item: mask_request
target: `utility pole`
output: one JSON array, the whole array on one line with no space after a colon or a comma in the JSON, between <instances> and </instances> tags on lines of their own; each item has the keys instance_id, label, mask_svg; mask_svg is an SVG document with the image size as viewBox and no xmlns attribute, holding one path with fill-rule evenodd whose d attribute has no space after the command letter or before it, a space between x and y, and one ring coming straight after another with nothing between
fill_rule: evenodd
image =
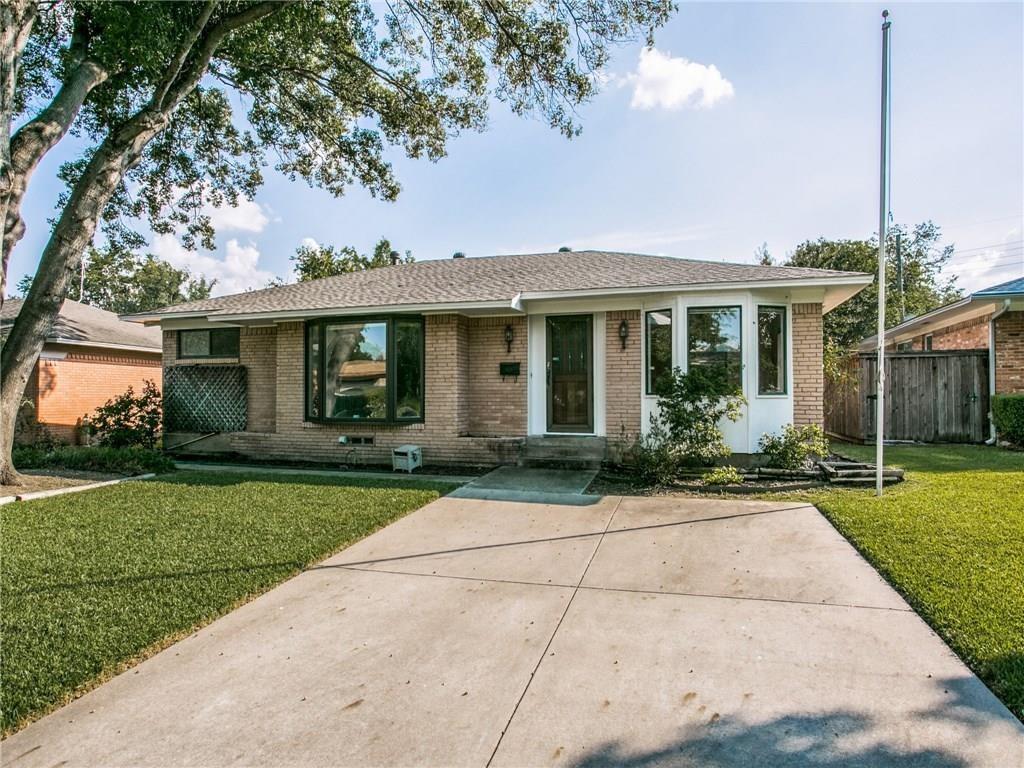
<instances>
[{"instance_id":1,"label":"utility pole","mask_svg":"<svg viewBox=\"0 0 1024 768\"><path fill-rule=\"evenodd\" d=\"M886 320L885 316L886 270L886 242L888 231L889 151L890 65L889 44L890 23L888 9L882 12L883 19L882 30L881 120L880 157L880 186L878 280L878 333L876 395L876 495L881 496L883 492L883 477L885 380L884 355Z\"/></svg>"},{"instance_id":2,"label":"utility pole","mask_svg":"<svg viewBox=\"0 0 1024 768\"><path fill-rule=\"evenodd\" d=\"M901 233L897 231L895 238L895 249L897 272L897 288L899 295L899 302L900 312L899 319L901 323L906 316L905 305L904 277L903 272L903 263L901 245Z\"/></svg>"}]
</instances>

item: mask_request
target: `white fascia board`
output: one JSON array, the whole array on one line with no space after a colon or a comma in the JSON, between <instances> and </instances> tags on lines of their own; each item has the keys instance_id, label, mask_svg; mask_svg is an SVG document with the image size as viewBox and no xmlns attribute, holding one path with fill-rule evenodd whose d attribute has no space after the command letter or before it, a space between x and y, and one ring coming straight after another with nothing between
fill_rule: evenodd
<instances>
[{"instance_id":1,"label":"white fascia board","mask_svg":"<svg viewBox=\"0 0 1024 768\"><path fill-rule=\"evenodd\" d=\"M607 288L561 291L542 291L524 292L520 294L521 301L543 299L573 298L662 293L681 293L779 288L848 286L866 286L874 280L872 275L851 275L831 278L802 278L773 280L697 283L614 288Z\"/></svg>"},{"instance_id":2,"label":"white fascia board","mask_svg":"<svg viewBox=\"0 0 1024 768\"><path fill-rule=\"evenodd\" d=\"M329 308L306 310L294 310L248 313L209 313L210 322L246 322L256 320L264 320L281 322L321 317L346 316L359 316L394 313L443 314L465 311L492 310L499 314L508 313L510 309L509 300L493 301L385 305L339 308Z\"/></svg>"}]
</instances>

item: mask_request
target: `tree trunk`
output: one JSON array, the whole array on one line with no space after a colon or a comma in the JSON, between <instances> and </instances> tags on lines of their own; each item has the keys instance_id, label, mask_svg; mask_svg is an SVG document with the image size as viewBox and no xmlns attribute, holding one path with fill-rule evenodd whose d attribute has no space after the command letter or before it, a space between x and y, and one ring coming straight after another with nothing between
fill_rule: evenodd
<instances>
[{"instance_id":1,"label":"tree trunk","mask_svg":"<svg viewBox=\"0 0 1024 768\"><path fill-rule=\"evenodd\" d=\"M38 11L34 0L4 0L0 5L0 221L6 222L10 194L14 181L11 162L10 140L14 111L14 104L18 70L21 54L27 42ZM5 249L3 256L3 272L0 278L0 306L2 306L6 284L7 254ZM6 431L1 437L6 438Z\"/></svg>"},{"instance_id":2,"label":"tree trunk","mask_svg":"<svg viewBox=\"0 0 1024 768\"><path fill-rule=\"evenodd\" d=\"M231 31L270 15L288 4L269 2L249 7L216 23L199 37L217 4L210 0L197 18L184 47L184 53L169 72L166 85L158 88L151 103L109 135L99 146L74 186L46 245L30 289L0 355L0 483L17 482L18 476L11 459L16 418L27 381L60 309L69 285L78 272L84 250L91 242L103 211L128 170L139 162L148 143L165 129L175 108L197 86L218 46ZM196 47L188 65L183 66L194 43Z\"/></svg>"},{"instance_id":3,"label":"tree trunk","mask_svg":"<svg viewBox=\"0 0 1024 768\"><path fill-rule=\"evenodd\" d=\"M21 203L31 175L47 152L60 141L70 128L90 92L108 78L108 72L92 61L81 61L65 81L52 101L37 117L20 128L10 142L10 157L11 177L6 200L6 217L2 245L2 272L0 276L0 295L6 286L10 254L24 234L25 226L20 214Z\"/></svg>"}]
</instances>

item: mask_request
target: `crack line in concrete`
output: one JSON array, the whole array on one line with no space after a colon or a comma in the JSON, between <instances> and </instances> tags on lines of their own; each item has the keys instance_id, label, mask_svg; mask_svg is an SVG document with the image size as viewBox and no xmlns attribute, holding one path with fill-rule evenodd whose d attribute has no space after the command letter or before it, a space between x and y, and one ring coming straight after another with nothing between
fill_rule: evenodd
<instances>
[{"instance_id":1,"label":"crack line in concrete","mask_svg":"<svg viewBox=\"0 0 1024 768\"><path fill-rule=\"evenodd\" d=\"M544 582L432 573L422 573L379 568L363 568L348 566L336 566L342 569L366 573L381 573L395 575L412 576L469 581L481 583L490 583L570 589L652 595L676 596L741 601L749 601L868 610L875 610L914 613L914 609L838 602L823 602L778 598L664 590L650 590L622 587L606 587L580 584L576 585L550 582Z\"/></svg>"},{"instance_id":2,"label":"crack line in concrete","mask_svg":"<svg viewBox=\"0 0 1024 768\"><path fill-rule=\"evenodd\" d=\"M599 550L605 534L607 533L623 499L620 497L613 510L593 552L558 621L534 668L531 673L522 693L517 701L509 718L501 732L497 742L486 765L489 768L495 757L502 741L530 687L543 661L546 657L555 637L571 606L589 569Z\"/></svg>"},{"instance_id":3,"label":"crack line in concrete","mask_svg":"<svg viewBox=\"0 0 1024 768\"><path fill-rule=\"evenodd\" d=\"M350 567L377 564L405 560L491 549L605 536L610 534L629 533L701 523L764 515L768 514L805 509L815 509L811 504L802 504L794 506L700 518L619 529L598 531L490 544L482 544L427 552L332 564L320 564L311 566L306 570L313 570ZM617 511L624 497L620 497L612 514Z\"/></svg>"}]
</instances>

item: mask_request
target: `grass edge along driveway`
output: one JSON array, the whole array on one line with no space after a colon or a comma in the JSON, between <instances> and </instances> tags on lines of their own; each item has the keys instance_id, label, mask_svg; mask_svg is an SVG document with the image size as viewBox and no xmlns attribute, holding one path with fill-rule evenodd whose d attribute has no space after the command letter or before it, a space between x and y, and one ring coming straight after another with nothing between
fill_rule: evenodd
<instances>
[{"instance_id":1,"label":"grass edge along driveway","mask_svg":"<svg viewBox=\"0 0 1024 768\"><path fill-rule=\"evenodd\" d=\"M907 482L886 488L881 500L871 491L836 490L808 493L807 497L894 587L1020 720L1024 720L1024 543L1024 453L972 445L886 446L884 463L907 469ZM834 444L836 452L862 460L874 461L874 446Z\"/></svg>"},{"instance_id":2,"label":"grass edge along driveway","mask_svg":"<svg viewBox=\"0 0 1024 768\"><path fill-rule=\"evenodd\" d=\"M3 732L6 736L317 562L446 493L451 485L368 479L184 471L148 480L0 507L0 585L3 593L0 605L0 702Z\"/></svg>"}]
</instances>

